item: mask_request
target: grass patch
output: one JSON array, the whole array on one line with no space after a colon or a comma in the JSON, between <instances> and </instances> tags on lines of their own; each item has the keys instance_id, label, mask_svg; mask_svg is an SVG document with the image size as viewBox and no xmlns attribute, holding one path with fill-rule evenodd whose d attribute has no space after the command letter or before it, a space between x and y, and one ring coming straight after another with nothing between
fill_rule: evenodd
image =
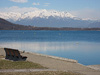
<instances>
[{"instance_id":1,"label":"grass patch","mask_svg":"<svg viewBox=\"0 0 100 75\"><path fill-rule=\"evenodd\" d=\"M57 72L53 71L49 71L51 72L27 72L21 73L23 72L17 73L0 73L0 75L81 75L81 74L69 72L55 71Z\"/></svg>"},{"instance_id":2,"label":"grass patch","mask_svg":"<svg viewBox=\"0 0 100 75\"><path fill-rule=\"evenodd\" d=\"M0 65L0 69L44 69L46 67L44 67L39 64L27 61L15 61L5 60L1 59L2 56L0 56Z\"/></svg>"}]
</instances>

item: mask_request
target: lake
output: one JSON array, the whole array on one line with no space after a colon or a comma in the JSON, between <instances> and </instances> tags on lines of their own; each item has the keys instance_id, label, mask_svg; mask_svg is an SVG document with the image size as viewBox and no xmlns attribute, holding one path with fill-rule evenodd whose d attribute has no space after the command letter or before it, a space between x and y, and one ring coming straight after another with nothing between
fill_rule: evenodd
<instances>
[{"instance_id":1,"label":"lake","mask_svg":"<svg viewBox=\"0 0 100 75\"><path fill-rule=\"evenodd\" d=\"M46 30L42 31L38 30L0 30L0 47L4 47L13 48L21 50L24 50L30 52L34 52L43 54L56 56L61 57L72 59L78 60L78 62L85 65L89 65L100 64L100 31L52 31Z\"/></svg>"}]
</instances>

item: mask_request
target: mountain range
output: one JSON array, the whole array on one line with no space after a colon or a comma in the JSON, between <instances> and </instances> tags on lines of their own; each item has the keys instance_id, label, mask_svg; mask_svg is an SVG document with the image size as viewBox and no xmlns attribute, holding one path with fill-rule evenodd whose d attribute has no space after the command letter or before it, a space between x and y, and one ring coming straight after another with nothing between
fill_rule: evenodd
<instances>
[{"instance_id":1,"label":"mountain range","mask_svg":"<svg viewBox=\"0 0 100 75\"><path fill-rule=\"evenodd\" d=\"M0 19L0 30L100 30L100 28L78 28L64 27L59 27L61 28L53 27L40 27L28 26L16 24L12 23L1 18Z\"/></svg>"},{"instance_id":2,"label":"mountain range","mask_svg":"<svg viewBox=\"0 0 100 75\"><path fill-rule=\"evenodd\" d=\"M30 25L36 27L58 27L58 28L62 27L66 27L79 28L100 28L100 21L85 20L78 18L67 12L61 12L53 10L47 10L43 9L45 10L33 10L35 11L21 13L17 12L0 12L0 18L6 19L7 21L17 24L26 25L26 26Z\"/></svg>"}]
</instances>

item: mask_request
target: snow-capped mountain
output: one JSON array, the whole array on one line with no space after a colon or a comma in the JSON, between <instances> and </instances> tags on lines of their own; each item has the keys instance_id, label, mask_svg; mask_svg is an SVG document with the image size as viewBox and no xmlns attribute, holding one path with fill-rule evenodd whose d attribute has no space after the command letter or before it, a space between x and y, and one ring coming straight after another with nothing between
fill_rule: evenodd
<instances>
[{"instance_id":1,"label":"snow-capped mountain","mask_svg":"<svg viewBox=\"0 0 100 75\"><path fill-rule=\"evenodd\" d=\"M10 13L6 12L2 12L4 13L0 12L0 17L5 19L8 20L18 21L19 20L29 18L27 19L32 19L38 17L43 18L47 18L51 16L55 17L59 17L63 18L67 17L71 18L76 17L67 12L63 12L53 11L55 10L51 11L48 11L44 9L44 10L39 11L41 10L37 10L30 12L26 12L22 13L16 12L8 12Z\"/></svg>"},{"instance_id":2,"label":"snow-capped mountain","mask_svg":"<svg viewBox=\"0 0 100 75\"><path fill-rule=\"evenodd\" d=\"M83 20L78 18L67 12L61 12L53 10L48 10L42 9L40 10L36 10L28 12L21 13L19 12L0 12L0 18L2 18L14 23L24 25L31 25L39 27L71 27L86 28L90 28L95 27L93 28L97 27L95 28L99 27L100 29L100 22L95 21Z\"/></svg>"}]
</instances>

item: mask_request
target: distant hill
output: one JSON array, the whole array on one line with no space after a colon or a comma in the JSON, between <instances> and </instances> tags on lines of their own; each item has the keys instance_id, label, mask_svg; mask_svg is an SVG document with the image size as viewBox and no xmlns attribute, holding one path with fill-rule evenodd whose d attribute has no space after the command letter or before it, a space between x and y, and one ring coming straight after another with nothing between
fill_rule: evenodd
<instances>
[{"instance_id":1,"label":"distant hill","mask_svg":"<svg viewBox=\"0 0 100 75\"><path fill-rule=\"evenodd\" d=\"M0 19L0 30L31 30L32 27L28 26L21 25L15 24L12 23L1 18Z\"/></svg>"},{"instance_id":2,"label":"distant hill","mask_svg":"<svg viewBox=\"0 0 100 75\"><path fill-rule=\"evenodd\" d=\"M59 28L55 27L40 27L28 26L16 24L12 23L1 18L0 19L0 30L100 30L100 28L78 28L64 27Z\"/></svg>"}]
</instances>

